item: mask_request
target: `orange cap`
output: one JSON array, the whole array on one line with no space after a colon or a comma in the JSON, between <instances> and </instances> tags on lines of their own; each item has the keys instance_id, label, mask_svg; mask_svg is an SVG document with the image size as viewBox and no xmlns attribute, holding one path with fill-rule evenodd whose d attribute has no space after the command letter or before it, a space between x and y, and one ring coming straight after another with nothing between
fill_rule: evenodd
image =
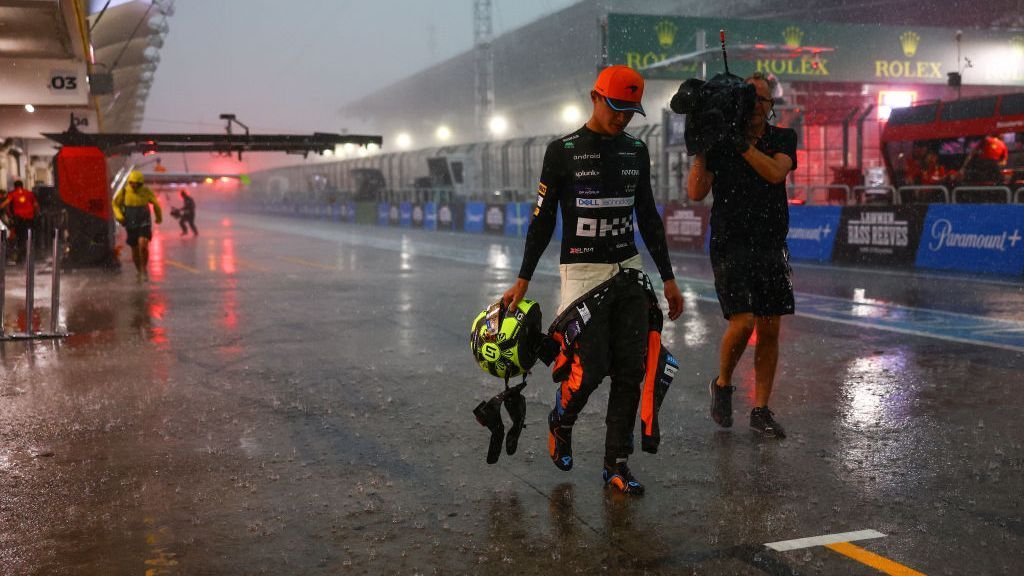
<instances>
[{"instance_id":1,"label":"orange cap","mask_svg":"<svg viewBox=\"0 0 1024 576\"><path fill-rule=\"evenodd\" d=\"M644 88L644 79L638 72L627 66L615 65L608 67L601 71L596 80L593 89L599 94L605 98L610 107L618 111L634 111L646 116L641 104Z\"/></svg>"}]
</instances>

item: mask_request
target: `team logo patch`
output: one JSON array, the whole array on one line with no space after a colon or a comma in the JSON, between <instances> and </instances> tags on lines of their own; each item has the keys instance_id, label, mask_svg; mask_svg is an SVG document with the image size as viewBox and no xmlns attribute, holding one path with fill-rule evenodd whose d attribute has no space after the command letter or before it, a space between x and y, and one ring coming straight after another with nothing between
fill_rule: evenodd
<instances>
[{"instance_id":1,"label":"team logo patch","mask_svg":"<svg viewBox=\"0 0 1024 576\"><path fill-rule=\"evenodd\" d=\"M545 195L548 189L547 185L542 182L541 182L538 187L538 192L541 196Z\"/></svg>"},{"instance_id":2,"label":"team logo patch","mask_svg":"<svg viewBox=\"0 0 1024 576\"><path fill-rule=\"evenodd\" d=\"M619 207L630 207L634 205L634 197L620 197L616 198L576 198L576 207L581 208L596 208Z\"/></svg>"},{"instance_id":3,"label":"team logo patch","mask_svg":"<svg viewBox=\"0 0 1024 576\"><path fill-rule=\"evenodd\" d=\"M577 218L577 224L576 235L580 237L598 237L617 236L633 232L632 215L619 218L595 219L597 218Z\"/></svg>"}]
</instances>

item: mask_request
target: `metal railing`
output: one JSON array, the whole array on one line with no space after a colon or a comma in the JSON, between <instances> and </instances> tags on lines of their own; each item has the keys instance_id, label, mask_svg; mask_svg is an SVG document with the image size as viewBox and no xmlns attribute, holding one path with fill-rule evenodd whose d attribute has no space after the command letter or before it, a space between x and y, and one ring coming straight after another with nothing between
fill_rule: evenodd
<instances>
[{"instance_id":1,"label":"metal railing","mask_svg":"<svg viewBox=\"0 0 1024 576\"><path fill-rule=\"evenodd\" d=\"M34 332L35 312L35 251L31 227L26 231L25 246L25 332L6 335L4 327L4 295L6 291L6 247L8 234L6 229L0 231L0 288L0 340L23 340L68 337L68 333L59 331L60 290L61 264L63 253L61 240L63 229L55 226L53 242L53 262L51 284L50 332Z\"/></svg>"},{"instance_id":2,"label":"metal railing","mask_svg":"<svg viewBox=\"0 0 1024 576\"><path fill-rule=\"evenodd\" d=\"M815 196L817 192L821 191L825 192L823 201L819 204L831 204L833 203L829 193L834 190L838 191L842 193L842 203L850 204L852 202L851 189L848 185L838 184L825 184L823 185L811 185L807 186L808 194L808 204L816 204L815 200Z\"/></svg>"},{"instance_id":3,"label":"metal railing","mask_svg":"<svg viewBox=\"0 0 1024 576\"><path fill-rule=\"evenodd\" d=\"M1008 204L1012 203L1012 193L1009 187L1003 186L961 186L954 189L952 195L952 203L960 203L959 195L965 193L978 193L1000 199L991 203L1004 203ZM969 202L972 203L980 203L978 202Z\"/></svg>"},{"instance_id":4,"label":"metal railing","mask_svg":"<svg viewBox=\"0 0 1024 576\"><path fill-rule=\"evenodd\" d=\"M940 185L911 185L909 186L903 186L898 189L897 197L899 204L910 204L933 203L929 201L919 202L921 196L934 196L933 192L940 192L944 203L950 203L950 191L946 186ZM906 193L914 193L912 198L908 201Z\"/></svg>"},{"instance_id":5,"label":"metal railing","mask_svg":"<svg viewBox=\"0 0 1024 576\"><path fill-rule=\"evenodd\" d=\"M888 204L895 204L896 200L896 192L895 187L888 185L877 185L873 186L856 186L852 187L850 193L851 197L847 204L871 204L876 203L880 199L885 198Z\"/></svg>"},{"instance_id":6,"label":"metal railing","mask_svg":"<svg viewBox=\"0 0 1024 576\"><path fill-rule=\"evenodd\" d=\"M1022 199L1022 195L1024 195L1024 187L1020 187L1022 188L1017 189L1015 193L1014 203L1020 204Z\"/></svg>"}]
</instances>

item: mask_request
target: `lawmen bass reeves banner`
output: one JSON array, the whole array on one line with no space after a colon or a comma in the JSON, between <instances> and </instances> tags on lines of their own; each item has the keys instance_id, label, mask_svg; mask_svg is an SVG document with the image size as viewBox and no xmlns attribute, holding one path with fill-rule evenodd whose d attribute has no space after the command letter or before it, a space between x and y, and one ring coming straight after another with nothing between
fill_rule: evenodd
<instances>
[{"instance_id":1,"label":"lawmen bass reeves banner","mask_svg":"<svg viewBox=\"0 0 1024 576\"><path fill-rule=\"evenodd\" d=\"M910 206L871 207L847 207L842 210L833 253L833 261L850 264L875 264L901 266L912 266L915 261L928 206L914 205Z\"/></svg>"},{"instance_id":2,"label":"lawmen bass reeves banner","mask_svg":"<svg viewBox=\"0 0 1024 576\"><path fill-rule=\"evenodd\" d=\"M707 231L710 212L709 208L705 206L696 206L688 207L666 206L664 216L664 226L669 247L675 249L685 249L698 251L702 249Z\"/></svg>"}]
</instances>

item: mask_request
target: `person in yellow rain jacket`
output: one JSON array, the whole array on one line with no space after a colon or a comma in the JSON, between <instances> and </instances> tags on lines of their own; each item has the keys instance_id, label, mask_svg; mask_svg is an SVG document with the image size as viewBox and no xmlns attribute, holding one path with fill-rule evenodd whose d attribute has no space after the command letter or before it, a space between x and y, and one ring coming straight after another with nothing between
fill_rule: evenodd
<instances>
[{"instance_id":1,"label":"person in yellow rain jacket","mask_svg":"<svg viewBox=\"0 0 1024 576\"><path fill-rule=\"evenodd\" d=\"M118 191L113 200L112 205L115 219L124 226L127 232L127 243L132 249L132 255L137 273L137 281L148 281L147 267L149 254L148 246L152 236L152 225L149 206L152 203L156 224L162 223L162 211L156 195L149 187L145 186L143 173L136 171L132 171L124 188Z\"/></svg>"}]
</instances>

